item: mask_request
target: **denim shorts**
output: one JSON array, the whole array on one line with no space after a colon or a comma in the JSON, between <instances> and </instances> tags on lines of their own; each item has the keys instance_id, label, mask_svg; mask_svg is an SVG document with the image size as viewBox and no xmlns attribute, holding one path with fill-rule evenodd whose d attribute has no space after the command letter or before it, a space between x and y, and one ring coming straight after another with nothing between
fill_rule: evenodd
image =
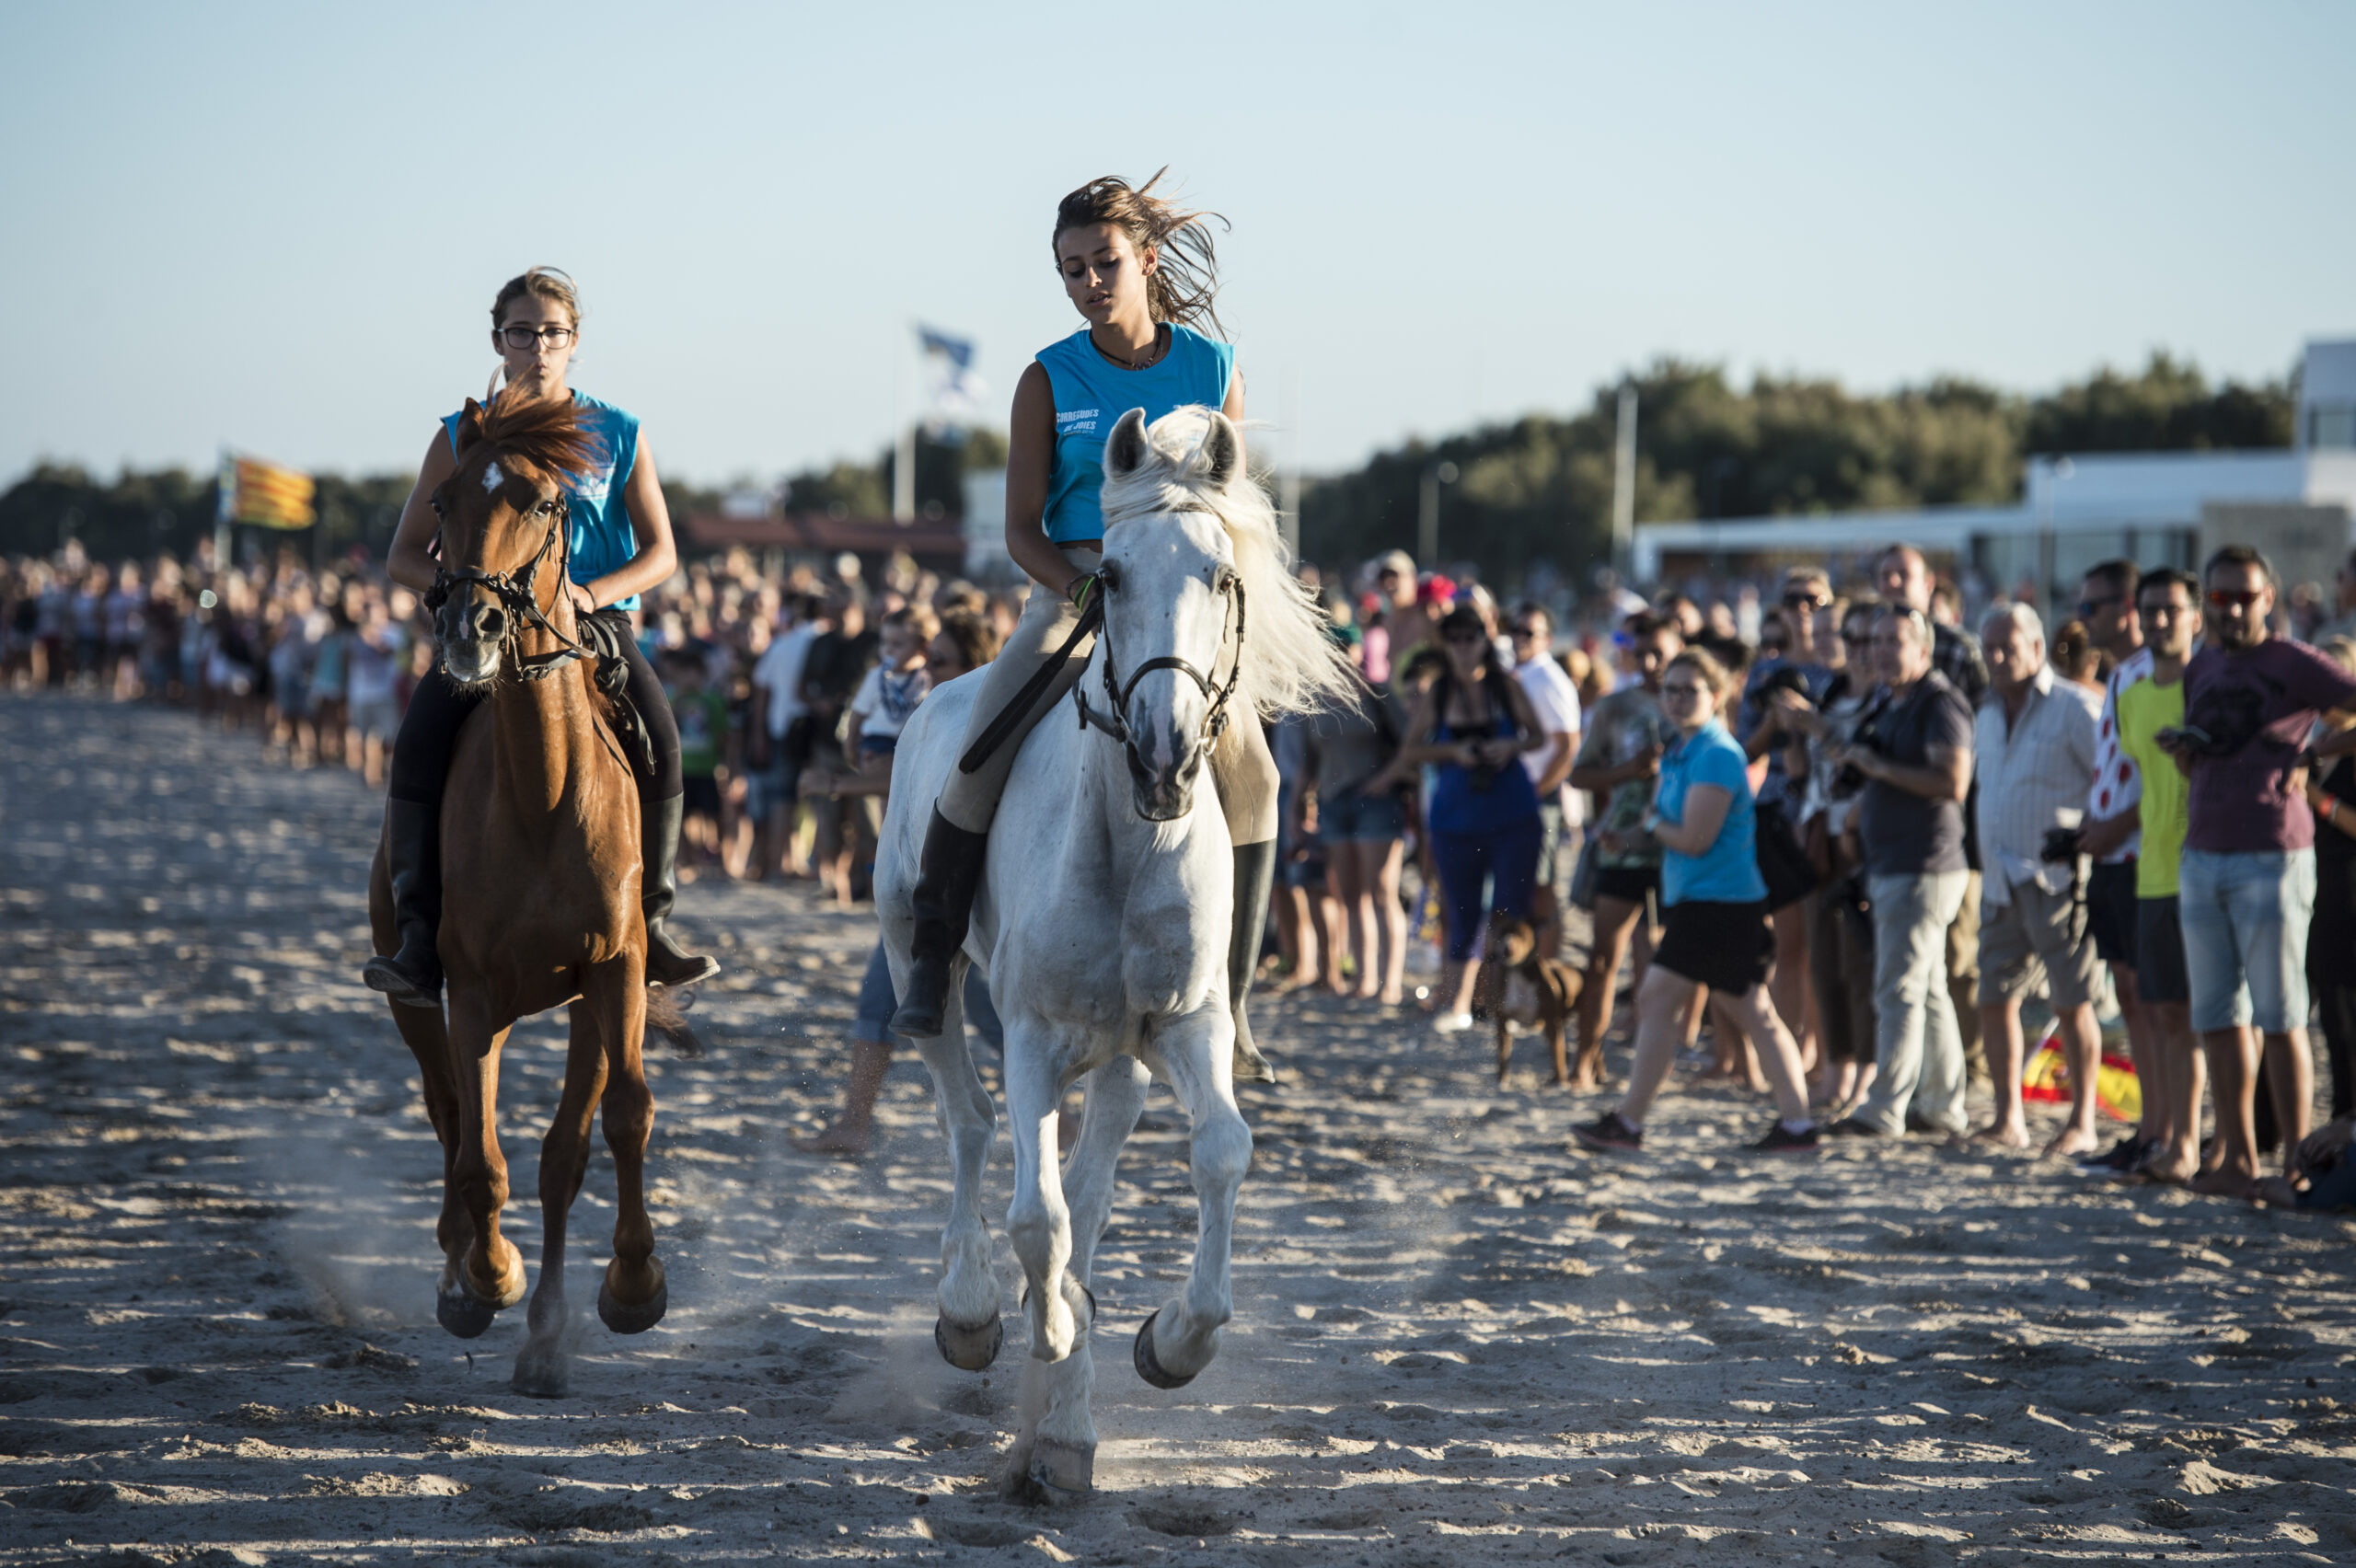
<instances>
[{"instance_id":1,"label":"denim shorts","mask_svg":"<svg viewBox=\"0 0 2356 1568\"><path fill-rule=\"evenodd\" d=\"M2307 932L2316 892L2315 855L2311 848L2288 851L2216 852L2185 848L2180 864L2178 909L2190 995L2190 1023L2197 1032L2215 1032L2254 1023L2261 1032L2277 1033L2306 1026L2310 1004L2304 972Z\"/></svg>"},{"instance_id":2,"label":"denim shorts","mask_svg":"<svg viewBox=\"0 0 2356 1568\"><path fill-rule=\"evenodd\" d=\"M1386 841L1403 837L1406 825L1405 810L1396 794L1386 793L1369 795L1351 790L1320 801L1318 837L1328 845L1345 842Z\"/></svg>"},{"instance_id":3,"label":"denim shorts","mask_svg":"<svg viewBox=\"0 0 2356 1568\"><path fill-rule=\"evenodd\" d=\"M791 809L795 802L800 769L783 758L781 743L773 743L771 762L768 767L749 770L746 774L747 792L745 808L747 818L760 824L776 811Z\"/></svg>"}]
</instances>

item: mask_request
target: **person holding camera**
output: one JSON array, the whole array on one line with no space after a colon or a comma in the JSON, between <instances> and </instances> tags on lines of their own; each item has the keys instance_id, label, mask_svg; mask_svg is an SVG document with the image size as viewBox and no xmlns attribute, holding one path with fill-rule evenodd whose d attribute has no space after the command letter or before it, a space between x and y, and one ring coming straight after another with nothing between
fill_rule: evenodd
<instances>
[{"instance_id":1,"label":"person holding camera","mask_svg":"<svg viewBox=\"0 0 2356 1568\"><path fill-rule=\"evenodd\" d=\"M2286 1154L2294 1155L2310 1128L2313 1066L2305 1029L2309 1009L2304 954L2316 889L2315 811L2304 793L2315 761L2356 751L2356 728L2308 742L2318 715L2356 702L2356 678L2321 652L2270 634L2278 591L2273 568L2247 545L2217 549L2204 567L2206 644L2185 667L2185 722L2154 737L2189 780L2187 836L2179 865L2179 916L2186 953L2192 1027L2200 1033L2212 1077L2222 1159L2190 1183L2196 1192L2246 1196L2258 1180L2254 1109L2259 1033Z\"/></svg>"},{"instance_id":2,"label":"person holding camera","mask_svg":"<svg viewBox=\"0 0 2356 1568\"><path fill-rule=\"evenodd\" d=\"M1886 605L1874 620L1869 654L1885 685L1886 699L1828 759L1835 768L1854 767L1864 779L1857 825L1873 914L1877 1071L1866 1100L1831 1130L1842 1136L1898 1136L1907 1132L1910 1108L1928 1125L1958 1135L1966 1131L1964 1048L1950 990L1943 980L1947 932L1963 900L1969 874L1965 858L1963 808L1972 769L1971 713L1959 691L1933 667L1933 627L1924 613L1902 602Z\"/></svg>"},{"instance_id":3,"label":"person holding camera","mask_svg":"<svg viewBox=\"0 0 2356 1568\"><path fill-rule=\"evenodd\" d=\"M2072 1084L2072 1117L2043 1150L2047 1155L2079 1156L2097 1147L2096 1088L2100 1042L2095 1013L2098 955L2089 929L2078 836L2096 768L2099 697L2076 682L2060 678L2048 662L2043 622L2028 605L2015 602L1991 612L1981 630L1992 684L1973 729L1982 869L1978 1004L1995 1089L1994 1118L1976 1136L2012 1147L2028 1147L2021 1089L2024 1047L2020 999L2047 986Z\"/></svg>"},{"instance_id":4,"label":"person holding camera","mask_svg":"<svg viewBox=\"0 0 2356 1568\"><path fill-rule=\"evenodd\" d=\"M1446 931L1445 963L1435 997L1435 1030L1445 1034L1470 1028L1473 950L1483 924L1483 883L1492 882L1491 913L1529 918L1542 835L1538 796L1519 756L1548 743L1527 697L1502 662L1480 613L1461 604L1440 620L1438 632L1447 664L1417 705L1402 755L1409 764L1438 764L1429 815L1433 851L1440 879Z\"/></svg>"}]
</instances>

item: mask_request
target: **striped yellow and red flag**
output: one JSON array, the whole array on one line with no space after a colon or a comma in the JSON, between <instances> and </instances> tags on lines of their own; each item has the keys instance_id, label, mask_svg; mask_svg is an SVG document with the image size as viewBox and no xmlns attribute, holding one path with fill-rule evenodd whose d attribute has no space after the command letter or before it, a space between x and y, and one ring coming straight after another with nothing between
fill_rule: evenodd
<instances>
[{"instance_id":1,"label":"striped yellow and red flag","mask_svg":"<svg viewBox=\"0 0 2356 1568\"><path fill-rule=\"evenodd\" d=\"M317 521L315 480L308 475L295 469L251 456L225 454L222 474L221 513L225 521L244 523L282 530L310 528Z\"/></svg>"}]
</instances>

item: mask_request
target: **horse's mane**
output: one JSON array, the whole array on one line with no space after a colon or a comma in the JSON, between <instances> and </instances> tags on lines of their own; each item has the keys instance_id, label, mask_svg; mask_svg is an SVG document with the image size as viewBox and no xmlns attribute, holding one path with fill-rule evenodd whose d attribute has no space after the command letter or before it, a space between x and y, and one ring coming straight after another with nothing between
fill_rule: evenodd
<instances>
[{"instance_id":1,"label":"horse's mane","mask_svg":"<svg viewBox=\"0 0 2356 1568\"><path fill-rule=\"evenodd\" d=\"M1126 477L1106 476L1100 497L1107 532L1125 520L1190 507L1207 508L1224 525L1246 594L1247 628L1239 696L1266 718L1353 705L1357 694L1349 666L1330 633L1330 619L1309 589L1297 579L1267 494L1239 468L1222 487L1212 480L1206 444L1213 429L1214 410L1195 404L1176 409L1154 422L1145 434L1150 455Z\"/></svg>"},{"instance_id":2,"label":"horse's mane","mask_svg":"<svg viewBox=\"0 0 2356 1568\"><path fill-rule=\"evenodd\" d=\"M582 427L572 398L525 398L510 390L494 398L487 407L469 399L461 421L473 423L479 436L495 454L520 458L555 475L582 478L595 462L596 447L593 435Z\"/></svg>"}]
</instances>

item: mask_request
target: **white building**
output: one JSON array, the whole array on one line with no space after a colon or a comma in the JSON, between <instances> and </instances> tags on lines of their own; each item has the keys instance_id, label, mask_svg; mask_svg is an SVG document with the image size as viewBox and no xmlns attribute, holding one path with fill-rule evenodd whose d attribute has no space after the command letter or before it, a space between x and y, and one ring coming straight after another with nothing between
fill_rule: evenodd
<instances>
[{"instance_id":1,"label":"white building","mask_svg":"<svg viewBox=\"0 0 2356 1568\"><path fill-rule=\"evenodd\" d=\"M2327 586L2356 537L2356 340L2309 342L2304 353L2293 447L2277 450L2074 455L2031 461L2021 505L1647 524L1636 527L1633 565L1639 582L1673 582L1690 575L1754 574L1801 562L1829 565L1844 582L1866 575L1872 557L1893 541L1916 544L1944 571L1997 591L2040 583L2050 611L2074 596L2083 571L2097 561L2124 556L2145 565L2192 565L2221 543L2245 541L2266 550L2286 584L2312 582Z\"/></svg>"}]
</instances>

